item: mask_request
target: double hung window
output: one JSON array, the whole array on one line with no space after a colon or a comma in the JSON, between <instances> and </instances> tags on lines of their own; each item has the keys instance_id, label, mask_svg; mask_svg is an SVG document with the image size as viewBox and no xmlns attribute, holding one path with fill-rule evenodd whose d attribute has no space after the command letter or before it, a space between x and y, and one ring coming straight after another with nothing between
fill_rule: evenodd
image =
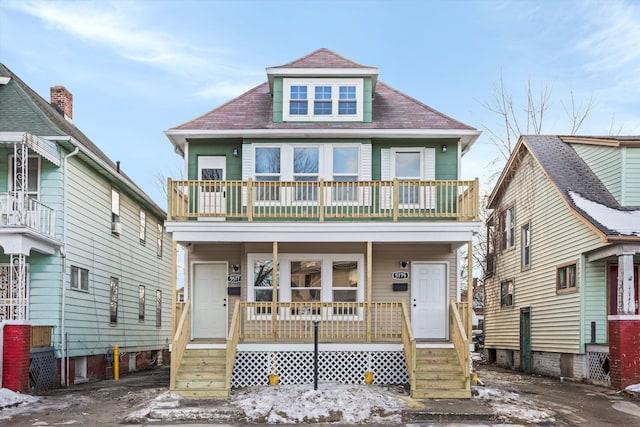
<instances>
[{"instance_id":1,"label":"double hung window","mask_svg":"<svg viewBox=\"0 0 640 427\"><path fill-rule=\"evenodd\" d=\"M301 182L313 182L318 181L319 175L319 147L293 147L293 175L294 181ZM301 184L296 186L295 197L295 201L317 201L318 197L317 187Z\"/></svg>"},{"instance_id":2,"label":"double hung window","mask_svg":"<svg viewBox=\"0 0 640 427\"><path fill-rule=\"evenodd\" d=\"M258 181L280 181L281 162L280 147L255 147L255 179ZM256 197L258 201L280 200L280 186L274 184L266 186L260 186Z\"/></svg>"},{"instance_id":3,"label":"double hung window","mask_svg":"<svg viewBox=\"0 0 640 427\"><path fill-rule=\"evenodd\" d=\"M557 290L558 292L574 290L577 288L577 278L576 276L577 266L575 262L573 262L566 264L562 265L557 268L556 278Z\"/></svg>"},{"instance_id":4,"label":"double hung window","mask_svg":"<svg viewBox=\"0 0 640 427\"><path fill-rule=\"evenodd\" d=\"M513 280L506 280L501 282L501 307L512 307L514 304L514 284Z\"/></svg>"},{"instance_id":5,"label":"double hung window","mask_svg":"<svg viewBox=\"0 0 640 427\"><path fill-rule=\"evenodd\" d=\"M501 249L504 250L508 249L514 246L514 212L513 207L509 207L503 211L500 217L500 233Z\"/></svg>"},{"instance_id":6,"label":"double hung window","mask_svg":"<svg viewBox=\"0 0 640 427\"><path fill-rule=\"evenodd\" d=\"M352 184L348 184L348 182L353 182L358 180L359 174L359 152L358 147L348 147L335 146L333 149L333 181L340 182L344 182L344 184L336 184L333 193L333 200L336 202L351 202L357 200L357 187Z\"/></svg>"}]
</instances>

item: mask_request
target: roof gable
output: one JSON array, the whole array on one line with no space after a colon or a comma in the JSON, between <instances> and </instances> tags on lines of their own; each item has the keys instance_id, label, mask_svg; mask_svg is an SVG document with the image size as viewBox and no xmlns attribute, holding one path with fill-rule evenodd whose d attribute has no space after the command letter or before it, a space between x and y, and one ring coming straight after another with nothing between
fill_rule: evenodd
<instances>
[{"instance_id":1,"label":"roof gable","mask_svg":"<svg viewBox=\"0 0 640 427\"><path fill-rule=\"evenodd\" d=\"M343 57L328 49L324 48L321 48L313 52L300 58L281 66L271 67L272 69L293 68L370 68Z\"/></svg>"},{"instance_id":2,"label":"roof gable","mask_svg":"<svg viewBox=\"0 0 640 427\"><path fill-rule=\"evenodd\" d=\"M618 236L622 234L633 235L640 235L640 223L635 229L623 228L617 226L613 223L603 220L604 216L596 213L607 210L612 213L633 214L640 211L622 207L616 199L586 163L576 152L570 143L563 141L563 137L544 135L522 135L519 140L510 157L488 201L488 208L495 209L509 182L520 166L520 161L526 152L531 153L552 184L573 212L584 219L603 235L608 236ZM637 140L637 137L631 137L626 140ZM596 212L595 206L599 207Z\"/></svg>"}]
</instances>

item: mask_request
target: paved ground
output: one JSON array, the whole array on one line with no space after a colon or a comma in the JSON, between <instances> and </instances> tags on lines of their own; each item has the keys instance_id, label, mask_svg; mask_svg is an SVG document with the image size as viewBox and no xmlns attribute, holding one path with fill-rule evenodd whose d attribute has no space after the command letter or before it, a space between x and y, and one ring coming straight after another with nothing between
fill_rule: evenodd
<instances>
[{"instance_id":1,"label":"paved ground","mask_svg":"<svg viewBox=\"0 0 640 427\"><path fill-rule=\"evenodd\" d=\"M559 426L640 426L640 399L610 389L504 370L491 366L479 366L478 373L486 387L474 387L475 394L481 396L468 400L432 400L414 401L403 396L409 404L395 419L392 425L421 426L483 426L505 424ZM63 390L56 390L41 396L40 402L16 408L7 408L0 411L0 424L18 427L64 425L116 427L126 420L134 425L201 425L213 423L225 425L247 425L243 412L237 407L220 400L179 401L169 398L159 401L154 399L168 391L169 369L164 367L157 369L125 376L116 382L112 380L86 384Z\"/></svg>"}]
</instances>

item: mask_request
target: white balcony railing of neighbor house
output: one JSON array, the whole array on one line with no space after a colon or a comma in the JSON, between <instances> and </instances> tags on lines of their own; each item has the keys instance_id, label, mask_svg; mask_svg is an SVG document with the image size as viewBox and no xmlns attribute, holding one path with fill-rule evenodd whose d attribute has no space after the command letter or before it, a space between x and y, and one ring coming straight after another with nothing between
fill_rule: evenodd
<instances>
[{"instance_id":1,"label":"white balcony railing of neighbor house","mask_svg":"<svg viewBox=\"0 0 640 427\"><path fill-rule=\"evenodd\" d=\"M25 227L44 235L54 237L55 231L55 210L31 197L27 196L16 195L12 193L0 193L0 227Z\"/></svg>"},{"instance_id":2,"label":"white balcony railing of neighbor house","mask_svg":"<svg viewBox=\"0 0 640 427\"><path fill-rule=\"evenodd\" d=\"M396 221L401 220L437 220L478 221L479 193L479 180L452 180L418 181L401 180L385 181L257 181L250 179L243 181L175 181L168 179L168 220L186 221L207 218L220 218L252 221L256 220L283 219L308 220L314 221L375 219Z\"/></svg>"}]
</instances>

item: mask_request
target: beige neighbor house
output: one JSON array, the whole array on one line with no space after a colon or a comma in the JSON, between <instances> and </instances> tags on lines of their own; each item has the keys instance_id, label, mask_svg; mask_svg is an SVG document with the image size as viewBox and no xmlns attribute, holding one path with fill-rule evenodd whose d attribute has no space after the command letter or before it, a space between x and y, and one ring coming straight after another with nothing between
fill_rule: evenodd
<instances>
[{"instance_id":1,"label":"beige neighbor house","mask_svg":"<svg viewBox=\"0 0 640 427\"><path fill-rule=\"evenodd\" d=\"M640 137L599 137L521 136L489 200L489 208L494 210L488 222L489 241L492 245L488 259L488 277L485 282L486 301L485 314L485 347L490 360L521 370L606 384L619 388L640 382L640 317L638 313L638 265L640 261Z\"/></svg>"},{"instance_id":2,"label":"beige neighbor house","mask_svg":"<svg viewBox=\"0 0 640 427\"><path fill-rule=\"evenodd\" d=\"M288 64L267 69L267 81L208 113L166 131L175 149L185 160L187 180L170 181L167 228L175 240L186 248L184 309L178 318L172 348L171 390L186 396L227 396L231 388L267 384L269 379L285 384L314 383L314 356L318 357L319 380L352 383L410 384L412 396L470 398L469 363L470 310L468 302L457 303L458 248L468 246L479 229L477 180L460 181L460 160L478 137L479 132L378 81L378 68L360 65L323 48Z\"/></svg>"}]
</instances>

